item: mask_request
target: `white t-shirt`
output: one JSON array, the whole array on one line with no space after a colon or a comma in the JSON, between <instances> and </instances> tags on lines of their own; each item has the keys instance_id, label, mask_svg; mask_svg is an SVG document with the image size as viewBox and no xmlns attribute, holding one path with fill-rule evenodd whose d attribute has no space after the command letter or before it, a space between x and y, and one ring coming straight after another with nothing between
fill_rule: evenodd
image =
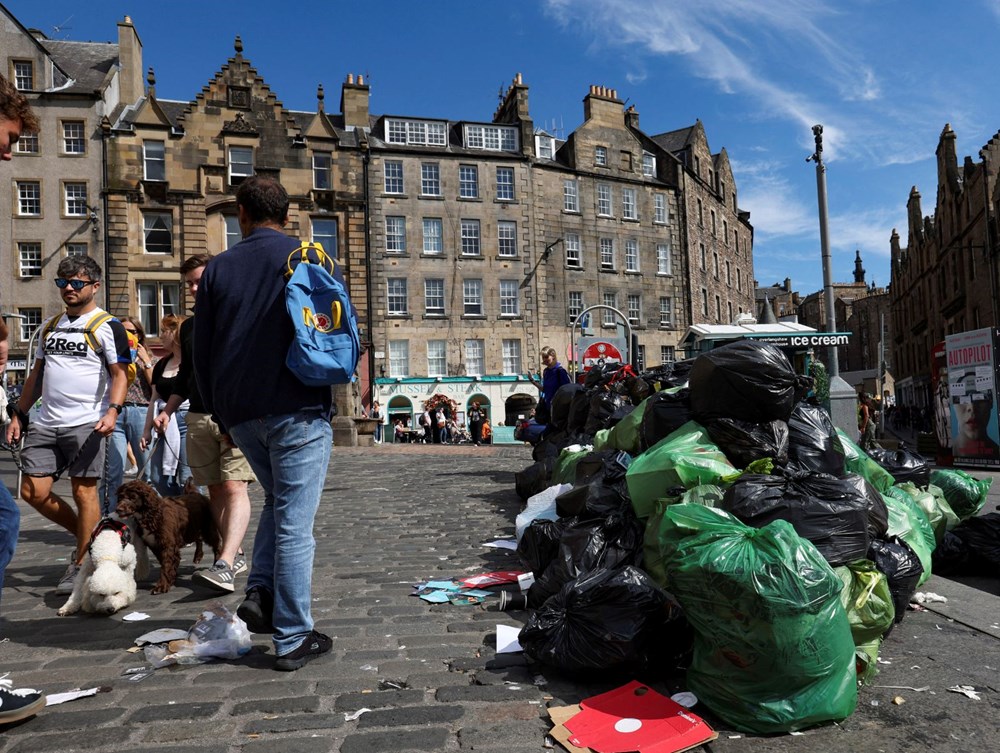
<instances>
[{"instance_id":1,"label":"white t-shirt","mask_svg":"<svg viewBox=\"0 0 1000 753\"><path fill-rule=\"evenodd\" d=\"M39 426L49 428L78 426L89 423L96 423L108 409L110 380L106 364L127 364L132 361L127 336L120 322L113 320L104 323L93 333L104 350L99 356L90 345L84 334L87 324L104 310L97 308L71 319L63 312L56 326L38 344L36 359L44 361L42 384L42 402L35 420Z\"/></svg>"}]
</instances>

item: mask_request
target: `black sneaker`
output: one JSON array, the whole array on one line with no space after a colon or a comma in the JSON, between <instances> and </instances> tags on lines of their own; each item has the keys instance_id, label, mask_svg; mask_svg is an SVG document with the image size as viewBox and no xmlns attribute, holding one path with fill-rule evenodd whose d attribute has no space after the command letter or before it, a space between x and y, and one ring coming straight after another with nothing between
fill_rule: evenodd
<instances>
[{"instance_id":1,"label":"black sneaker","mask_svg":"<svg viewBox=\"0 0 1000 753\"><path fill-rule=\"evenodd\" d=\"M20 689L14 689L10 680L4 674L0 679L0 726L26 719L35 715L46 705L46 698L43 694L36 690L24 688Z\"/></svg>"},{"instance_id":2,"label":"black sneaker","mask_svg":"<svg viewBox=\"0 0 1000 753\"><path fill-rule=\"evenodd\" d=\"M264 634L272 634L276 632L272 619L273 607L273 595L262 586L254 586L248 590L243 601L237 609L237 616L242 619L251 633Z\"/></svg>"},{"instance_id":3,"label":"black sneaker","mask_svg":"<svg viewBox=\"0 0 1000 753\"><path fill-rule=\"evenodd\" d=\"M303 643L290 653L277 657L275 665L275 669L279 671L293 671L300 668L313 659L332 650L332 640L325 635L313 630Z\"/></svg>"}]
</instances>

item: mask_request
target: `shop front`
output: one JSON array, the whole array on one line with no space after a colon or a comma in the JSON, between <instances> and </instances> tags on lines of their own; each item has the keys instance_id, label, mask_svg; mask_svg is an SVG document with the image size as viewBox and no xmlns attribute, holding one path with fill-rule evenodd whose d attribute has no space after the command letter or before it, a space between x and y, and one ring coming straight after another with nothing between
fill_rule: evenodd
<instances>
[{"instance_id":1,"label":"shop front","mask_svg":"<svg viewBox=\"0 0 1000 753\"><path fill-rule=\"evenodd\" d=\"M396 420L401 422L404 430L400 436L409 441L421 441L423 434L418 422L426 404L436 395L441 395L448 399L448 405L454 404L454 420L459 428L468 431L467 418L469 407L476 401L485 412L496 443L513 442L513 428L519 418L526 418L530 416L537 402L538 390L525 377L513 376L456 377L431 378L423 377L399 378L379 378L375 380L375 399L386 407L384 435L387 441L396 441Z\"/></svg>"}]
</instances>

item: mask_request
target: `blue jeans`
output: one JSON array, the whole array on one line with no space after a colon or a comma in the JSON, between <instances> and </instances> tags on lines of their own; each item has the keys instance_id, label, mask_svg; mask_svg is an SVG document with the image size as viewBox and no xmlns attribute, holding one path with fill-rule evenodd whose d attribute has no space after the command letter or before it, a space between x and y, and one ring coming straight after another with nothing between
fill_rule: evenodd
<instances>
[{"instance_id":1,"label":"blue jeans","mask_svg":"<svg viewBox=\"0 0 1000 753\"><path fill-rule=\"evenodd\" d=\"M119 415L115 428L110 440L105 446L108 453L107 468L107 483L101 481L99 486L102 502L104 498L105 485L107 489L107 501L105 506L108 513L115 511L117 504L117 490L123 482L126 458L126 444L130 445L139 467L145 462L145 453L139 448L147 411L146 406L126 405L123 413Z\"/></svg>"},{"instance_id":2,"label":"blue jeans","mask_svg":"<svg viewBox=\"0 0 1000 753\"><path fill-rule=\"evenodd\" d=\"M7 566L13 557L18 538L20 518L20 510L6 486L0 483L0 596L2 592L5 571Z\"/></svg>"},{"instance_id":3,"label":"blue jeans","mask_svg":"<svg viewBox=\"0 0 1000 753\"><path fill-rule=\"evenodd\" d=\"M313 629L311 613L311 586L315 544L313 524L326 476L332 444L332 428L328 420L316 411L269 416L244 422L230 428L230 436L245 455L266 496L253 546L252 568L248 577L247 590L260 585L274 594L273 622L276 632L273 639L277 656L289 654L301 645Z\"/></svg>"}]
</instances>

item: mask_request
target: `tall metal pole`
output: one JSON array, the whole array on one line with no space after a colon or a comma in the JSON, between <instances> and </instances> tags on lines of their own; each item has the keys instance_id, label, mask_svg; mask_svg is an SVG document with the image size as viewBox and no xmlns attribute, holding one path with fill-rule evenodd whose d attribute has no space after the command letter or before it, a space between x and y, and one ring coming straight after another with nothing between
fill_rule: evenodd
<instances>
[{"instance_id":1,"label":"tall metal pole","mask_svg":"<svg viewBox=\"0 0 1000 753\"><path fill-rule=\"evenodd\" d=\"M836 332L835 312L828 230L828 216L825 166L822 160L822 140L823 126L818 124L811 127L815 138L816 151L809 159L816 163L817 187L823 274L826 320L828 333ZM828 370L830 377L839 376L839 360L837 346L831 345L828 352Z\"/></svg>"}]
</instances>

